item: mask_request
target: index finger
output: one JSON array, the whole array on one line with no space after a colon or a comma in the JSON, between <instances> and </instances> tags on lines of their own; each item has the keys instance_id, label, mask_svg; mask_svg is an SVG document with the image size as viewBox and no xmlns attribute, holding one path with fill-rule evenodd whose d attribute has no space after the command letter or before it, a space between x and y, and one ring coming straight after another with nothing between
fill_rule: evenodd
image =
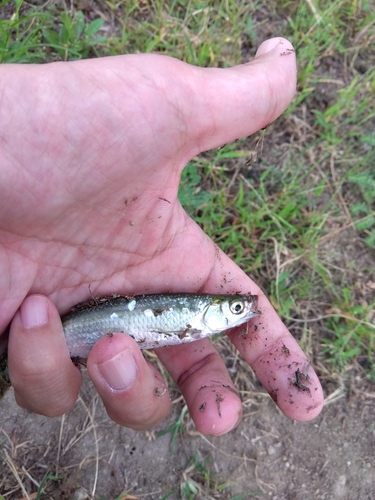
<instances>
[{"instance_id":1,"label":"index finger","mask_svg":"<svg viewBox=\"0 0 375 500\"><path fill-rule=\"evenodd\" d=\"M259 309L263 314L247 324L245 329L237 329L227 334L232 342L252 368L257 377L280 409L288 416L299 421L307 421L316 417L322 409L324 400L322 388L318 378L307 357L281 320L265 296L259 290Z\"/></svg>"},{"instance_id":2,"label":"index finger","mask_svg":"<svg viewBox=\"0 0 375 500\"><path fill-rule=\"evenodd\" d=\"M228 332L228 337L251 367L262 384L279 408L288 416L299 421L307 421L316 417L322 409L324 402L323 392L319 379L306 355L300 347L297 341L291 334L267 298L257 285L230 259L221 250L217 255L217 264L213 268L205 287L211 290L223 281L222 268L232 277L231 283L235 283L236 289L258 295L258 305L261 315L253 319L245 327L240 327Z\"/></svg>"},{"instance_id":3,"label":"index finger","mask_svg":"<svg viewBox=\"0 0 375 500\"><path fill-rule=\"evenodd\" d=\"M278 407L289 417L299 421L307 421L316 417L322 409L324 400L321 385L307 357L281 320L267 298L248 276L228 257L211 242L212 258L207 252L205 261L212 266L201 292L212 293L232 293L239 291L246 293L258 294L261 316L253 319L246 325L235 329L227 333L231 341L249 364ZM216 434L226 432L232 428L240 415L236 393L228 373L213 346L206 338L198 343L188 344L184 346L158 349L158 354L165 366L181 389L196 424L206 432L210 431ZM208 399L202 395L202 390L208 391L213 399L209 413L208 402L204 412L200 413L200 408ZM218 394L222 400L220 412L215 411ZM215 390L220 384L220 391Z\"/></svg>"}]
</instances>

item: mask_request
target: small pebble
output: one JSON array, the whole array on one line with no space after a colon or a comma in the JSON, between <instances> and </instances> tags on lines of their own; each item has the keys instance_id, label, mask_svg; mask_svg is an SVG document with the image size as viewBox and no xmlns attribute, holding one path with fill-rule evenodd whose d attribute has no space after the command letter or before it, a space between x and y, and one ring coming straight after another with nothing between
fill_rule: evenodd
<instances>
[{"instance_id":1,"label":"small pebble","mask_svg":"<svg viewBox=\"0 0 375 500\"><path fill-rule=\"evenodd\" d=\"M80 488L76 490L70 498L70 500L89 500L90 498L90 497L87 490L85 488L81 487Z\"/></svg>"},{"instance_id":2,"label":"small pebble","mask_svg":"<svg viewBox=\"0 0 375 500\"><path fill-rule=\"evenodd\" d=\"M274 455L276 452L276 450L274 446L272 445L270 445L267 450L269 456Z\"/></svg>"}]
</instances>

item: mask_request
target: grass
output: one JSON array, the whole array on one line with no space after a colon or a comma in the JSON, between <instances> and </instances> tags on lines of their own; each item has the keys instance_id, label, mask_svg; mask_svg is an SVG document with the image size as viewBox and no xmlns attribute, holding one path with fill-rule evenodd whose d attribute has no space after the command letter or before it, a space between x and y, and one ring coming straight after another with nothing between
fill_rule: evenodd
<instances>
[{"instance_id":1,"label":"grass","mask_svg":"<svg viewBox=\"0 0 375 500\"><path fill-rule=\"evenodd\" d=\"M231 485L219 482L217 475L210 465L210 459L202 460L195 454L183 473L180 488L180 498L183 500L194 500L198 498L204 498L208 500L218 498L218 495L224 495L226 489ZM244 500L262 492L259 491L253 491L231 497L231 500Z\"/></svg>"},{"instance_id":2,"label":"grass","mask_svg":"<svg viewBox=\"0 0 375 500\"><path fill-rule=\"evenodd\" d=\"M170 451L172 455L175 451L176 442L178 435L184 432L185 430L184 418L185 418L188 411L187 405L184 405L177 420L170 426L162 431L158 432L155 436L158 438L166 434L171 433L171 438Z\"/></svg>"},{"instance_id":3,"label":"grass","mask_svg":"<svg viewBox=\"0 0 375 500\"><path fill-rule=\"evenodd\" d=\"M202 183L210 197L193 213L207 233L251 276L263 286L274 305L296 336L300 337L300 320L304 323L303 348L310 350L312 343L321 342L324 346L319 361L329 364L331 370L343 370L349 363L360 363L372 377L375 373L373 352L374 340L373 248L375 241L374 135L375 111L372 104L375 89L374 28L375 15L368 2L361 3L337 1L321 3L322 7L312 9L312 2L285 2L277 8L288 13L288 25L283 34L291 39L297 49L299 64L299 91L295 101L283 117L254 141L242 141L221 151L210 152L192 163L207 180ZM255 160L248 154L248 162L243 161L243 152L263 143L263 149ZM287 129L287 142L282 136L283 129ZM318 326L321 333L319 338L314 338ZM366 255L369 259L360 259L359 255Z\"/></svg>"},{"instance_id":4,"label":"grass","mask_svg":"<svg viewBox=\"0 0 375 500\"><path fill-rule=\"evenodd\" d=\"M182 500L195 500L198 498L209 500L215 500L215 498L224 498L225 490L231 486L230 482L226 482L222 483L213 469L209 458L202 460L196 452L193 456L185 470L183 471L179 491L179 498ZM238 495L226 497L231 500L245 500L260 495L262 492L258 490L253 490ZM164 496L162 500L166 500L172 495L176 493L174 489L170 494Z\"/></svg>"},{"instance_id":5,"label":"grass","mask_svg":"<svg viewBox=\"0 0 375 500\"><path fill-rule=\"evenodd\" d=\"M58 2L47 3L42 10L19 0L0 2L0 63L40 62L77 59L122 53L158 51L200 66L228 67L252 57L258 44L266 37L281 34L289 38L296 48L299 66L298 93L293 103L283 116L266 130L217 150L207 152L192 160L183 173L179 196L183 205L202 227L268 294L274 306L307 351L317 369L326 374L344 373L351 369L375 377L374 343L375 237L375 110L373 105L375 90L375 2L361 0L249 2L231 0L205 1L153 0L142 2L135 0L100 3L100 11L92 11L82 3L82 12L72 5L71 9ZM206 478L210 467L197 461L181 480L181 498L197 498L207 483L210 491L219 491L219 483ZM169 431L174 435L173 445L184 424L182 417ZM51 483L57 476L46 474L45 478Z\"/></svg>"},{"instance_id":6,"label":"grass","mask_svg":"<svg viewBox=\"0 0 375 500\"><path fill-rule=\"evenodd\" d=\"M81 11L73 12L51 12L51 8L41 11L35 8L25 8L21 0L14 2L8 1L2 1L1 7L9 8L12 14L9 18L3 18L0 24L0 63L37 63L56 60L70 60L86 58L93 55L100 55L96 48L106 41L106 37L97 35L105 20L100 18L90 22L86 21Z\"/></svg>"}]
</instances>

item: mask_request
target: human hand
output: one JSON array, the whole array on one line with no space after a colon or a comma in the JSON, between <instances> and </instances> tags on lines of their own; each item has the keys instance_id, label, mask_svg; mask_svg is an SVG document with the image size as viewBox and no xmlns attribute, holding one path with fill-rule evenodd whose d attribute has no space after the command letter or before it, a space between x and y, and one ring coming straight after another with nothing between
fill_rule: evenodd
<instances>
[{"instance_id":1,"label":"human hand","mask_svg":"<svg viewBox=\"0 0 375 500\"><path fill-rule=\"evenodd\" d=\"M252 319L247 337L240 337L238 329L229 333L229 338L253 369L264 386L284 413L298 420L309 420L320 412L323 402L321 386L305 356L259 288L219 249L187 215L177 200L180 175L186 163L198 153L248 135L267 125L279 116L294 97L296 77L295 57L289 42L283 39L273 39L262 44L254 61L231 69L202 69L159 55L131 55L37 66L14 65L2 66L1 92L0 243L0 333L11 322L8 351L9 370L17 401L21 406L52 417L68 411L76 400L80 384L80 372L71 362L65 343L59 313L64 313L73 305L88 298L89 290L95 295L183 292L232 293L239 290L259 295L260 318ZM88 372L110 415L117 423L137 429L147 428L162 420L170 409L170 399L163 380L155 367L144 359L136 344L130 337L121 334L101 339L93 348L88 359ZM157 354L181 389L198 430L216 435L230 431L238 422L242 412L240 400L221 359L211 342L207 339L182 346L158 349ZM296 370L308 370L310 392L298 388L294 382ZM219 415L216 398L219 393L222 400Z\"/></svg>"}]
</instances>

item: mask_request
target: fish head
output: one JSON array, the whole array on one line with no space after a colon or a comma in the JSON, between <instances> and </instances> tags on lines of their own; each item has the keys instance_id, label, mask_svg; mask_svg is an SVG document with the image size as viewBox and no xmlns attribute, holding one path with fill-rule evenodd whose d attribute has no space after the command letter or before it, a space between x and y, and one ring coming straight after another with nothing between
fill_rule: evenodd
<instances>
[{"instance_id":1,"label":"fish head","mask_svg":"<svg viewBox=\"0 0 375 500\"><path fill-rule=\"evenodd\" d=\"M218 296L208 305L203 317L204 325L214 333L218 333L227 329L242 325L252 318L261 314L257 309L258 297L259 296L247 294L249 295L238 295Z\"/></svg>"}]
</instances>

